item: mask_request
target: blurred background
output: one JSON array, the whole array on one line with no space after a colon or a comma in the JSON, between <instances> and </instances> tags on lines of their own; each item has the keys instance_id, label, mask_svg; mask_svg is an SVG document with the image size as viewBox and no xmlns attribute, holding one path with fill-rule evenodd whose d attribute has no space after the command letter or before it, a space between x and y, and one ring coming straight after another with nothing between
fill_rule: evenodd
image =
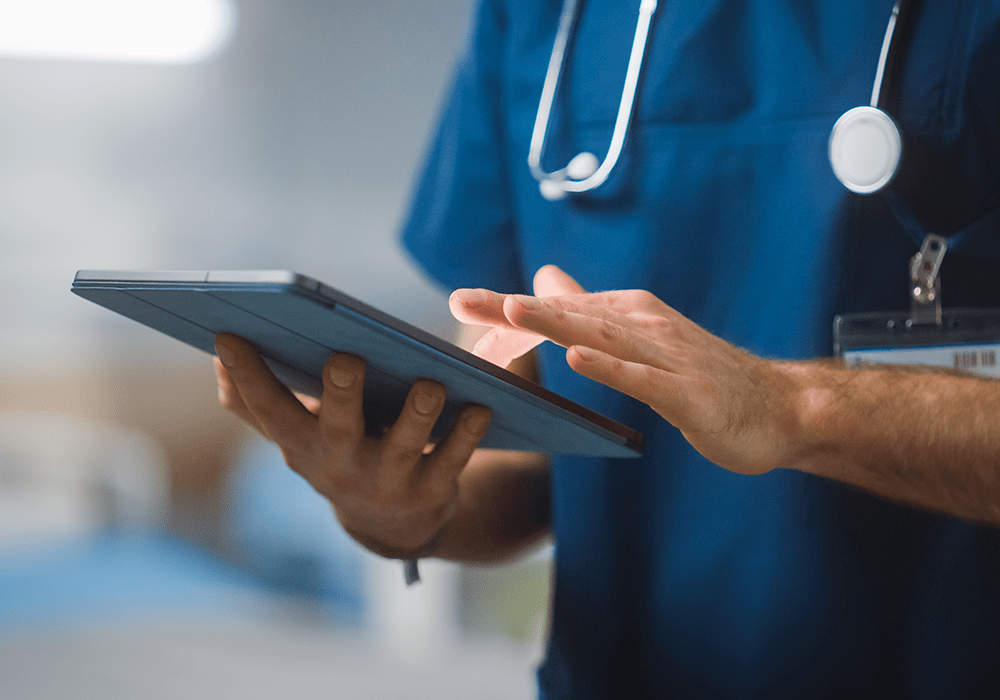
<instances>
[{"instance_id":1,"label":"blurred background","mask_svg":"<svg viewBox=\"0 0 1000 700\"><path fill-rule=\"evenodd\" d=\"M284 466L274 448L259 441L219 407L209 358L72 295L68 289L77 268L290 269L312 276L444 338L453 332L444 291L433 287L411 266L395 242L409 192L468 20L469 0L0 0L0 698L322 697L367 698L531 698L544 628L549 564L544 554L508 567L479 569L425 562L423 584L407 589L398 563L382 561L355 546L336 525L326 503Z\"/></svg>"}]
</instances>

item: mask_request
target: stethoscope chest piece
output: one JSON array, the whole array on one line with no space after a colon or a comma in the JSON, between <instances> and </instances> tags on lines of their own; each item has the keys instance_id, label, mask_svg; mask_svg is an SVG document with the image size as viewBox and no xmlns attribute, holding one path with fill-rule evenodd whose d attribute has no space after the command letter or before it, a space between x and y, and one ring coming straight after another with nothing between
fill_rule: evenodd
<instances>
[{"instance_id":1,"label":"stethoscope chest piece","mask_svg":"<svg viewBox=\"0 0 1000 700\"><path fill-rule=\"evenodd\" d=\"M851 191L862 194L875 192L887 184L895 174L901 157L902 143L900 133L894 121L882 110L869 106L862 106L850 110L841 116L832 129L829 144L829 158L836 177Z\"/></svg>"},{"instance_id":2,"label":"stethoscope chest piece","mask_svg":"<svg viewBox=\"0 0 1000 700\"><path fill-rule=\"evenodd\" d=\"M834 174L848 190L861 194L868 194L878 191L892 180L899 165L902 149L902 142L899 129L891 117L878 107L879 99L893 36L903 0L895 0L883 40L869 106L862 106L851 109L842 115L833 126L829 141L829 158Z\"/></svg>"}]
</instances>

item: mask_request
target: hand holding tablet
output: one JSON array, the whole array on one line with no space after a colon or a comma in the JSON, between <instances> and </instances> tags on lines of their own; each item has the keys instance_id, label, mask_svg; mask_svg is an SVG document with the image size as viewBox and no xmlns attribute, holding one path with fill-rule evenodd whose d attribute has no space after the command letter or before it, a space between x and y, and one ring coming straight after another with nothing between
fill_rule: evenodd
<instances>
[{"instance_id":1,"label":"hand holding tablet","mask_svg":"<svg viewBox=\"0 0 1000 700\"><path fill-rule=\"evenodd\" d=\"M635 431L587 409L308 277L285 271L182 272L116 271L80 271L73 283L72 292L214 355L216 336L228 333L250 341L277 378L292 389L316 397L323 392L323 367L335 352L364 358L364 411L366 430L377 433L390 429L406 404L412 386L420 379L436 382L445 388L444 404L432 434L446 435L464 405L477 404L490 408L491 424L479 446L554 454L573 454L629 458L641 456L642 436Z\"/></svg>"}]
</instances>

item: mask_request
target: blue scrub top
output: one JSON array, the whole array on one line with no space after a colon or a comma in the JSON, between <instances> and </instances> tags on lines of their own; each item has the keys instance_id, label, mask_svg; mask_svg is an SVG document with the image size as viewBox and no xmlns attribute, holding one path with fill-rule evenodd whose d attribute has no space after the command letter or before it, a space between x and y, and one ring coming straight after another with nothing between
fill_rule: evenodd
<instances>
[{"instance_id":1,"label":"blue scrub top","mask_svg":"<svg viewBox=\"0 0 1000 700\"><path fill-rule=\"evenodd\" d=\"M447 287L479 286L525 292L534 271L547 262L559 265L589 289L645 288L711 331L760 356L806 359L830 354L832 317L841 312L908 309L908 261L928 231L951 237L942 273L945 306L1000 307L1000 166L1000 3L995 0L917 0L901 20L881 105L899 122L905 145L901 170L887 191L866 197L849 193L835 180L826 154L830 128L843 111L868 102L892 0L740 0L662 1L656 14L625 152L607 183L593 192L550 203L542 198L526 164L529 140L561 5L560 0L481 0L404 232L403 242L429 274ZM552 473L556 573L549 652L538 676L544 698L669 697L997 697L1000 690L1000 544L998 531L880 501L827 480L791 471L741 477L709 464L649 408L572 373L559 350L546 343L539 356L548 387L646 433L647 457L637 461L555 458ZM617 112L639 1L589 0L583 3L550 128L543 169L556 170L582 149L605 154Z\"/></svg>"}]
</instances>

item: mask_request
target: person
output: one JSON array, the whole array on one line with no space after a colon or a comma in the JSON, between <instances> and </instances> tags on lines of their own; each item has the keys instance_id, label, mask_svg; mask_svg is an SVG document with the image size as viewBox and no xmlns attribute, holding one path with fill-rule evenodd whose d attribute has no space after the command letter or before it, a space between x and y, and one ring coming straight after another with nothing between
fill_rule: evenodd
<instances>
[{"instance_id":1,"label":"person","mask_svg":"<svg viewBox=\"0 0 1000 700\"><path fill-rule=\"evenodd\" d=\"M481 0L403 231L403 243L429 275L452 290L456 315L488 329L478 351L540 380L553 390L645 433L645 454L637 461L477 451L488 409L469 405L445 440L429 450L424 446L446 390L431 382L417 381L397 422L384 436L366 436L360 410L363 359L336 353L327 365L322 402L305 406L273 379L249 345L231 336L218 339L220 400L280 445L287 461L329 499L348 533L385 557L496 561L516 556L551 534L556 545L548 653L538 673L540 698L995 697L1000 688L1000 509L997 383L956 373L899 368L848 370L829 358L835 314L908 308L909 261L929 231L948 237L941 289L948 307L1000 308L995 269L1000 252L1000 2L921 0L902 11L880 104L897 120L904 143L900 168L887 188L857 195L837 182L827 157L830 128L845 110L866 101L892 0L662 3L653 21L622 155L604 183L587 192L545 199L525 161L561 10L558 0ZM588 0L577 16L541 160L551 171L582 150L603 153L612 134L636 25L634 3Z\"/></svg>"}]
</instances>

